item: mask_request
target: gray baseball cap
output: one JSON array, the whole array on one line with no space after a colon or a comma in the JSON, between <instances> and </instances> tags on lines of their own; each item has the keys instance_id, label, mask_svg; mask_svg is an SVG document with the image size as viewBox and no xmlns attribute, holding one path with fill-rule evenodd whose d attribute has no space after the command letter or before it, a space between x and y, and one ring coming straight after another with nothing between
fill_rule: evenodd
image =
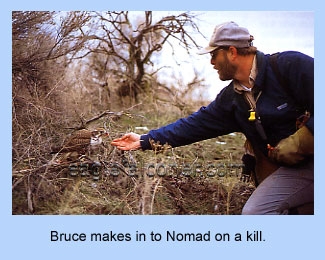
<instances>
[{"instance_id":1,"label":"gray baseball cap","mask_svg":"<svg viewBox=\"0 0 325 260\"><path fill-rule=\"evenodd\" d=\"M249 32L246 28L238 26L235 22L227 22L216 26L213 33L208 46L199 50L198 54L204 54L209 53L221 46L233 46L238 48L242 48L252 46L252 41L254 38Z\"/></svg>"}]
</instances>

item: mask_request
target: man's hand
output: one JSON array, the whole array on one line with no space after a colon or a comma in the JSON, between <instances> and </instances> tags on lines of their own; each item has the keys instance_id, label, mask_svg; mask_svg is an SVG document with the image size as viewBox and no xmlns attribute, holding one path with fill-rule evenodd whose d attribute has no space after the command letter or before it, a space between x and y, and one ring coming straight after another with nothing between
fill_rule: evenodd
<instances>
[{"instance_id":1,"label":"man's hand","mask_svg":"<svg viewBox=\"0 0 325 260\"><path fill-rule=\"evenodd\" d=\"M116 146L118 149L126 151L131 150L136 150L140 148L141 147L140 142L140 135L139 135L135 133L128 133L123 136L123 137L115 139L111 142L111 145Z\"/></svg>"},{"instance_id":2,"label":"man's hand","mask_svg":"<svg viewBox=\"0 0 325 260\"><path fill-rule=\"evenodd\" d=\"M313 155L314 151L314 138L312 134L305 125L295 133L287 138L284 139L279 142L276 147L269 147L269 158L276 162L287 165L294 165L304 160L308 156Z\"/></svg>"}]
</instances>

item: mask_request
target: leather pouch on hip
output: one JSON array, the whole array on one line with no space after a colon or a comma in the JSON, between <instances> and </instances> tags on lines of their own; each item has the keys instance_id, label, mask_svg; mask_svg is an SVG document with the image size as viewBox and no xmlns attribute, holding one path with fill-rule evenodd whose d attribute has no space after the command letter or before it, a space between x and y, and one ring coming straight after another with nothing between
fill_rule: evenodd
<instances>
[{"instance_id":1,"label":"leather pouch on hip","mask_svg":"<svg viewBox=\"0 0 325 260\"><path fill-rule=\"evenodd\" d=\"M279 142L276 147L269 151L269 156L272 160L281 164L292 166L301 162L306 158L314 154L314 138L312 134L309 129L305 125L299 129L293 134Z\"/></svg>"}]
</instances>

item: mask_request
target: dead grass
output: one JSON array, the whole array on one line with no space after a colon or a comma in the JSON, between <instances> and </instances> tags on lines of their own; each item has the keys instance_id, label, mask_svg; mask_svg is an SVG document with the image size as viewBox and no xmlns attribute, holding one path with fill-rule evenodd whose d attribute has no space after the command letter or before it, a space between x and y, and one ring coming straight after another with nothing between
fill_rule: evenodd
<instances>
[{"instance_id":1,"label":"dead grass","mask_svg":"<svg viewBox=\"0 0 325 260\"><path fill-rule=\"evenodd\" d=\"M121 116L119 121L109 121L111 136L105 142L106 147L99 158L104 166L100 169L98 181L90 172L88 176L71 176L69 172L69 165L45 165L38 166L27 164L13 169L13 214L62 214L66 215L93 214L97 215L106 214L130 215L135 214L156 214L160 215L181 214L240 214L243 205L253 190L253 186L240 181L240 168L236 169L236 165L241 163L243 136L239 134L225 136L193 144L188 146L165 150L161 154L153 151L137 151L122 153L109 145L110 140L127 131L134 129L138 122L137 115ZM148 127L156 124L154 115L154 121L147 120ZM136 171L132 173L132 163L136 165ZM132 177L126 174L135 174Z\"/></svg>"}]
</instances>

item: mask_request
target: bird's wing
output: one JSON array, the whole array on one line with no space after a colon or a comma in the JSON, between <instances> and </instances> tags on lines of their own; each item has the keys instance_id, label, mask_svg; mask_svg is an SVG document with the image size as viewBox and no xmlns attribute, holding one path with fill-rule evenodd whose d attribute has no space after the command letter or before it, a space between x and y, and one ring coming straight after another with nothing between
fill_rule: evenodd
<instances>
[{"instance_id":1,"label":"bird's wing","mask_svg":"<svg viewBox=\"0 0 325 260\"><path fill-rule=\"evenodd\" d=\"M90 131L86 129L81 129L83 130L79 130L71 134L71 136L65 141L61 150L63 152L69 152L73 151L86 149L90 144L90 140L92 135L91 131Z\"/></svg>"}]
</instances>

